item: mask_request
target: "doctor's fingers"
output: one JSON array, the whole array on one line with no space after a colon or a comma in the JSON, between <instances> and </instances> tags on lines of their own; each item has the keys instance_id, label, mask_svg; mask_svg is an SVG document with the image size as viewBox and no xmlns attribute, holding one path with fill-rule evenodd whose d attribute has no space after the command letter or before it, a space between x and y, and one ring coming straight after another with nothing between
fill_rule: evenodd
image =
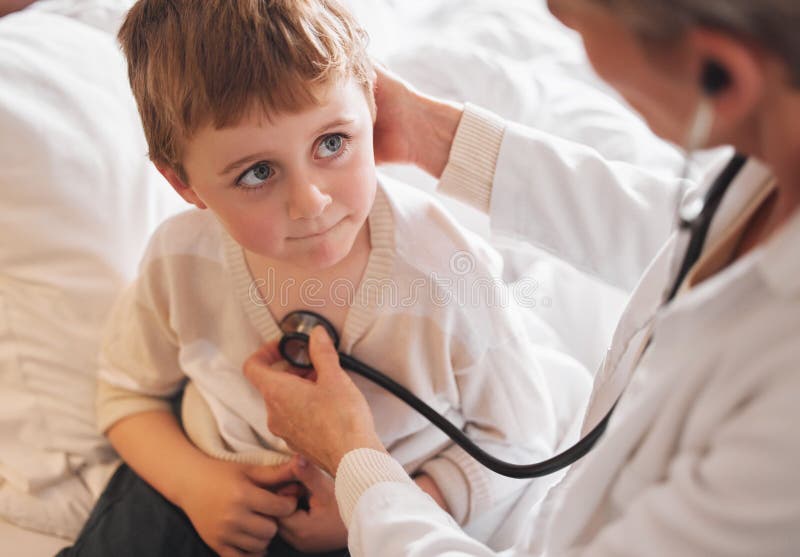
<instances>
[{"instance_id":1,"label":"doctor's fingers","mask_svg":"<svg viewBox=\"0 0 800 557\"><path fill-rule=\"evenodd\" d=\"M278 340L274 340L260 346L258 350L251 355L252 359L265 365L275 371L286 372L306 379L315 380L315 375L313 369L293 367L290 363L285 360L280 352Z\"/></svg>"},{"instance_id":2,"label":"doctor's fingers","mask_svg":"<svg viewBox=\"0 0 800 557\"><path fill-rule=\"evenodd\" d=\"M340 364L339 354L330 337L322 326L316 326L311 333L309 343L309 353L316 375L317 382L324 382L332 378L338 378L347 377Z\"/></svg>"},{"instance_id":3,"label":"doctor's fingers","mask_svg":"<svg viewBox=\"0 0 800 557\"><path fill-rule=\"evenodd\" d=\"M375 160L380 164L391 163L408 163L413 162L412 144L407 121L418 111L414 101L419 97L413 91L412 86L381 65L375 64L374 96L377 110L373 136Z\"/></svg>"},{"instance_id":4,"label":"doctor's fingers","mask_svg":"<svg viewBox=\"0 0 800 557\"><path fill-rule=\"evenodd\" d=\"M279 350L279 341L273 340L274 341L267 342L263 344L252 354L248 360L254 359L267 366L273 366L282 360L283 358Z\"/></svg>"},{"instance_id":5,"label":"doctor's fingers","mask_svg":"<svg viewBox=\"0 0 800 557\"><path fill-rule=\"evenodd\" d=\"M269 398L272 393L281 392L291 392L300 388L304 384L308 384L309 381L278 367L280 360L274 361L266 357L259 351L248 358L245 362L243 368L245 377L258 389L265 398Z\"/></svg>"}]
</instances>

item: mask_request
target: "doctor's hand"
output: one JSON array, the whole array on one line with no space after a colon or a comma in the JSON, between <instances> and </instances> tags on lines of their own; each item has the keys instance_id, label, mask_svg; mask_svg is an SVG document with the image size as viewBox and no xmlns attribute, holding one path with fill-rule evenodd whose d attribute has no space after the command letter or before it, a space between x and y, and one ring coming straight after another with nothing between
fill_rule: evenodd
<instances>
[{"instance_id":1,"label":"doctor's hand","mask_svg":"<svg viewBox=\"0 0 800 557\"><path fill-rule=\"evenodd\" d=\"M374 150L376 163L410 163L416 165L436 178L440 177L449 157L450 150L463 110L462 105L441 100L422 94L380 64L376 63L375 100L377 107L377 115L374 127Z\"/></svg>"},{"instance_id":2,"label":"doctor's hand","mask_svg":"<svg viewBox=\"0 0 800 557\"><path fill-rule=\"evenodd\" d=\"M334 477L341 458L353 449L368 448L386 452L375 431L371 412L362 394L340 366L338 353L323 327L317 325L310 335L309 352L316 373L313 380L274 367L281 361L276 342L266 344L244 363L244 374L258 388L265 400L269 431L285 440L290 448L305 456Z\"/></svg>"},{"instance_id":3,"label":"doctor's hand","mask_svg":"<svg viewBox=\"0 0 800 557\"><path fill-rule=\"evenodd\" d=\"M294 476L305 486L308 496L308 510L299 509L292 515L278 520L280 536L295 548L305 553L319 553L344 548L347 544L347 531L340 514L334 492L334 483L331 477L298 455L292 462Z\"/></svg>"}]
</instances>

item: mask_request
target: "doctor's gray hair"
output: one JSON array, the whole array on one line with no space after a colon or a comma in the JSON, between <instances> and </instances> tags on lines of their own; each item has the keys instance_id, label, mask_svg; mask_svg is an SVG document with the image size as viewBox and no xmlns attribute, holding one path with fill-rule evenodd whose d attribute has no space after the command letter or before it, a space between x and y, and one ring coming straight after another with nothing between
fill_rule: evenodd
<instances>
[{"instance_id":1,"label":"doctor's gray hair","mask_svg":"<svg viewBox=\"0 0 800 557\"><path fill-rule=\"evenodd\" d=\"M794 85L800 87L800 1L796 0L596 0L608 7L625 20L635 33L647 40L666 41L677 39L693 27L698 26L718 29L747 39L751 39L783 58L791 73Z\"/></svg>"}]
</instances>

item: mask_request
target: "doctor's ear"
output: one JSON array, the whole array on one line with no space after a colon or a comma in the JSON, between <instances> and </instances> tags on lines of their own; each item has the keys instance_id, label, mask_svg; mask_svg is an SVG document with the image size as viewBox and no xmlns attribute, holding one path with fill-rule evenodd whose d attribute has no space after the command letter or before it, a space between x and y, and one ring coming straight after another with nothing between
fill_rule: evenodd
<instances>
[{"instance_id":1,"label":"doctor's ear","mask_svg":"<svg viewBox=\"0 0 800 557\"><path fill-rule=\"evenodd\" d=\"M702 95L713 105L715 128L716 133L727 137L756 111L766 91L767 71L766 58L740 39L718 31L699 29L692 32L689 39L697 60L696 81Z\"/></svg>"},{"instance_id":2,"label":"doctor's ear","mask_svg":"<svg viewBox=\"0 0 800 557\"><path fill-rule=\"evenodd\" d=\"M206 205L195 192L172 166L155 164L157 169L173 188L184 200L200 209L207 209Z\"/></svg>"}]
</instances>

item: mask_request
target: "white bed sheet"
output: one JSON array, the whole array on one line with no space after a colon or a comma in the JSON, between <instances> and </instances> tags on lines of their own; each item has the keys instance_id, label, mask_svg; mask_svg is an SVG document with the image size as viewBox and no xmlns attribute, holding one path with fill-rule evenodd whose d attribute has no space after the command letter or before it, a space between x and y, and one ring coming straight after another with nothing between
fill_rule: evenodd
<instances>
[{"instance_id":1,"label":"white bed sheet","mask_svg":"<svg viewBox=\"0 0 800 557\"><path fill-rule=\"evenodd\" d=\"M4 557L52 557L62 548L70 544L68 540L50 536L22 528L0 519L0 554Z\"/></svg>"}]
</instances>

